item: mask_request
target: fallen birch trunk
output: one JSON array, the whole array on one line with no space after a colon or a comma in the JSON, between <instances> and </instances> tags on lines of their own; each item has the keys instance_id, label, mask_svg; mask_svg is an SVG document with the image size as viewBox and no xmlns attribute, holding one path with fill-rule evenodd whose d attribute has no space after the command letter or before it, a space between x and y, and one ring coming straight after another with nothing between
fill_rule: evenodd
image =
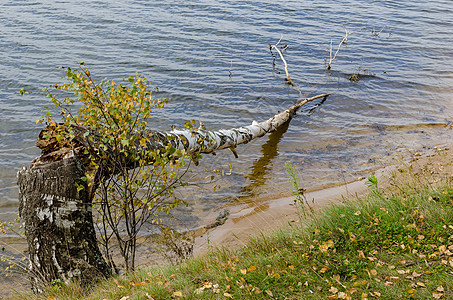
<instances>
[{"instance_id":1,"label":"fallen birch trunk","mask_svg":"<svg viewBox=\"0 0 453 300\"><path fill-rule=\"evenodd\" d=\"M254 139L261 137L268 133L273 132L292 118L298 109L308 102L321 98L326 98L329 94L323 94L304 99L295 105L265 121L259 122L254 121L251 125L226 130L222 129L217 131L208 131L201 127L197 131L179 130L174 130L167 133L163 132L155 132L148 146L153 148L158 149L170 142L175 148L197 153L211 153L215 151L229 148L234 151L235 146L247 143Z\"/></svg>"},{"instance_id":2,"label":"fallen birch trunk","mask_svg":"<svg viewBox=\"0 0 453 300\"><path fill-rule=\"evenodd\" d=\"M78 133L73 140L58 140L55 133L56 123L49 125L41 131L37 146L42 149L42 156L34 161L29 169L25 168L18 173L20 215L23 221L28 244L28 251L30 258L29 270L33 289L38 292L43 285L59 279L65 282L75 279L85 285L91 284L95 278L112 275L99 250L93 224L91 203L97 185L94 184L91 192L87 187L87 183L81 180L89 166L84 164L83 152L96 144L96 139L90 142L83 136L90 128L77 128ZM301 106L316 99L327 98L328 94L322 94L301 101L284 111L263 122L254 122L250 125L226 130L209 131L200 126L199 130L173 130L169 132L149 131L151 137L146 146L152 150L164 149L170 142L175 148L191 153L212 153L217 150L229 148L237 155L234 148L238 145L247 143L277 129L290 120ZM86 188L80 189L76 188L75 183ZM134 168L133 160L129 167Z\"/></svg>"}]
</instances>

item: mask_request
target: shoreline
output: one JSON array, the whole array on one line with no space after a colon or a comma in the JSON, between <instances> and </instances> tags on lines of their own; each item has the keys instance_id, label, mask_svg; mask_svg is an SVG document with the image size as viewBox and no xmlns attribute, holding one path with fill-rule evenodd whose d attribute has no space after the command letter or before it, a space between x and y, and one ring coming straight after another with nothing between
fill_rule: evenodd
<instances>
[{"instance_id":1,"label":"shoreline","mask_svg":"<svg viewBox=\"0 0 453 300\"><path fill-rule=\"evenodd\" d=\"M229 216L223 224L209 229L204 227L188 232L194 237L193 256L197 257L207 254L211 248L223 248L234 249L247 245L250 237L265 234L291 224L300 223L303 217L298 209L294 204L294 196L272 198L258 197L254 200L235 205L229 205L223 208L229 210ZM453 144L445 144L431 147L422 153L412 153L410 157L402 158L401 162L375 169L369 175L374 174L378 180L379 188L388 188L390 179L401 164L408 164L414 169L423 169L447 164L441 162L448 160L448 165L453 165ZM305 192L305 197L316 212L329 205L339 204L346 199L355 199L366 194L369 190L366 184L367 178L361 178L355 181L328 187L316 187ZM140 257L137 268L166 264L169 260L164 263L167 254L160 244L156 242L156 238L148 236L143 239L137 251ZM2 278L0 285L4 291L0 296L9 296L15 291L26 292L28 287L25 277ZM21 239L21 245L15 249L19 254L27 247L24 238L14 238L8 239L2 238L3 241L7 240L11 242L17 239ZM451 176L453 172L449 171L445 173Z\"/></svg>"},{"instance_id":2,"label":"shoreline","mask_svg":"<svg viewBox=\"0 0 453 300\"><path fill-rule=\"evenodd\" d=\"M250 237L263 234L287 225L300 222L301 217L299 209L294 205L295 201L294 196L264 199L257 197L255 201L248 201L247 203L227 206L230 212L229 217L224 224L211 229L195 231L194 256L207 254L210 248L222 247L235 248L246 245ZM339 204L343 199L360 197L367 193L369 189L366 184L367 178L362 177L357 180L336 186L316 187L305 192L304 196L316 212L330 204ZM385 188L389 186L389 179L401 164L408 164L415 169L421 169L432 163L432 160L444 160L453 157L453 150L449 142L441 145L433 146L420 153L411 153L410 157L402 158L401 162L374 169L369 175L374 174L378 180L379 186ZM437 154L438 158L434 158Z\"/></svg>"}]
</instances>

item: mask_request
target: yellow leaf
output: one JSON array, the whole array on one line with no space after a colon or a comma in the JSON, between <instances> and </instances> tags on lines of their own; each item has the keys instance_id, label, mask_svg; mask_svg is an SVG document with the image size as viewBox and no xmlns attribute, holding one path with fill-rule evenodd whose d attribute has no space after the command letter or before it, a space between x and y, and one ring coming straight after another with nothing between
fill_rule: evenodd
<instances>
[{"instance_id":1,"label":"yellow leaf","mask_svg":"<svg viewBox=\"0 0 453 300\"><path fill-rule=\"evenodd\" d=\"M119 284L117 280L114 278L113 279L113 280L116 284L118 288L124 288L124 286Z\"/></svg>"},{"instance_id":2,"label":"yellow leaf","mask_svg":"<svg viewBox=\"0 0 453 300\"><path fill-rule=\"evenodd\" d=\"M183 296L181 291L175 291L174 293L173 291L173 296L176 297L182 297Z\"/></svg>"},{"instance_id":3,"label":"yellow leaf","mask_svg":"<svg viewBox=\"0 0 453 300\"><path fill-rule=\"evenodd\" d=\"M252 265L252 267L251 265L248 269L249 272L252 272L256 270L257 268L257 267Z\"/></svg>"},{"instance_id":4,"label":"yellow leaf","mask_svg":"<svg viewBox=\"0 0 453 300\"><path fill-rule=\"evenodd\" d=\"M327 297L327 299L332 300L332 299L336 299L337 297L337 295L335 294L333 295L331 295Z\"/></svg>"},{"instance_id":5,"label":"yellow leaf","mask_svg":"<svg viewBox=\"0 0 453 300\"><path fill-rule=\"evenodd\" d=\"M248 274L247 273L247 270L245 269L241 269L240 272L244 275Z\"/></svg>"},{"instance_id":6,"label":"yellow leaf","mask_svg":"<svg viewBox=\"0 0 453 300\"><path fill-rule=\"evenodd\" d=\"M277 279L281 277L279 273L275 273L272 277L277 278Z\"/></svg>"},{"instance_id":7,"label":"yellow leaf","mask_svg":"<svg viewBox=\"0 0 453 300\"><path fill-rule=\"evenodd\" d=\"M417 285L422 287L426 287L426 285L422 282L417 282Z\"/></svg>"},{"instance_id":8,"label":"yellow leaf","mask_svg":"<svg viewBox=\"0 0 453 300\"><path fill-rule=\"evenodd\" d=\"M229 298L233 299L233 296L229 293L225 292L223 295L228 298Z\"/></svg>"},{"instance_id":9,"label":"yellow leaf","mask_svg":"<svg viewBox=\"0 0 453 300\"><path fill-rule=\"evenodd\" d=\"M49 300L56 300L56 297L54 296L50 296L46 299Z\"/></svg>"}]
</instances>

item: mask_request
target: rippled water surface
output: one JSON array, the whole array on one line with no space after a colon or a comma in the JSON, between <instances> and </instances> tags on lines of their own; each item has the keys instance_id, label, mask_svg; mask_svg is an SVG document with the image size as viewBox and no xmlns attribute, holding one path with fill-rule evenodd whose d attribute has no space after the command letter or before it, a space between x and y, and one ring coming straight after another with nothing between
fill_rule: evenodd
<instances>
[{"instance_id":1,"label":"rippled water surface","mask_svg":"<svg viewBox=\"0 0 453 300\"><path fill-rule=\"evenodd\" d=\"M366 174L372 168L389 163L403 150L417 151L426 146L451 142L451 130L445 126L452 119L453 65L453 6L451 0L423 0L270 1L94 1L2 0L0 8L0 218L11 219L17 210L16 172L40 153L34 144L40 129L35 123L48 99L37 92L21 97L18 92L22 87L35 92L52 83L62 82L60 66L75 66L83 60L95 78L119 79L140 72L159 88L159 97L170 97L170 105L155 114L154 129L168 130L171 125L182 126L189 118L203 121L208 129L235 127L266 119L293 104L300 96L294 88L284 83L282 62L277 58L273 68L273 58L269 51L269 43L276 43L282 35L282 44L288 45L285 55L292 78L306 96L330 92L329 99L312 111L314 103L302 110L287 128L238 148L239 160L228 151L219 152L215 157L205 157L199 167L193 168L193 175L205 176L204 170L233 165L233 175L217 180L221 191L213 192L210 185L201 188L202 193L190 190L182 194L189 201L194 223L206 215L216 215L222 205L251 197L288 193L289 185L284 169L284 161L291 161L298 170L304 186L308 188L350 180ZM344 26L352 33L333 63L331 72L325 70L331 39L335 50L344 35ZM351 82L347 77L360 71L363 75L358 82Z\"/></svg>"}]
</instances>

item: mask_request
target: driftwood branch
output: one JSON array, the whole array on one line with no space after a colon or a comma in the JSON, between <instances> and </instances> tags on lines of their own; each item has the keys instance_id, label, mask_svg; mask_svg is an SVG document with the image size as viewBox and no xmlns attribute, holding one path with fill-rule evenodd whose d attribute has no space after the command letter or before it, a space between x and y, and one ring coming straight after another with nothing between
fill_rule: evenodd
<instances>
[{"instance_id":1,"label":"driftwood branch","mask_svg":"<svg viewBox=\"0 0 453 300\"><path fill-rule=\"evenodd\" d=\"M272 49L276 50L285 66L286 79L289 85L296 86L296 84L291 80L288 69L288 65L281 51L278 47L278 46L281 41L282 37L281 37L279 41L274 45L269 45L272 52Z\"/></svg>"},{"instance_id":2,"label":"driftwood branch","mask_svg":"<svg viewBox=\"0 0 453 300\"><path fill-rule=\"evenodd\" d=\"M350 35L354 33L363 29L364 28L361 28L353 32L349 31L346 27L344 27L345 33L345 35L339 44L336 51L334 55L332 57L332 41L331 39L329 54L329 58L330 58L329 62L327 66L327 70L330 70L332 62L335 60L342 46L343 45L347 45L348 39Z\"/></svg>"}]
</instances>

